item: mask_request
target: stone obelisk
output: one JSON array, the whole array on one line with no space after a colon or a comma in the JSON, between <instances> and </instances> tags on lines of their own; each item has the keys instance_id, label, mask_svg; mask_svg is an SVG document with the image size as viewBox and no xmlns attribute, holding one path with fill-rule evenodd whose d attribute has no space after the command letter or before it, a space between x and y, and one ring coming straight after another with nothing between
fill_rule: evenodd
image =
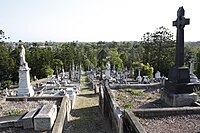
<instances>
[{"instance_id":1,"label":"stone obelisk","mask_svg":"<svg viewBox=\"0 0 200 133\"><path fill-rule=\"evenodd\" d=\"M27 63L25 59L25 49L23 45L21 45L20 60L19 75L19 87L17 91L17 96L32 96L34 95L34 91L32 86L30 82L30 68L29 68Z\"/></svg>"}]
</instances>

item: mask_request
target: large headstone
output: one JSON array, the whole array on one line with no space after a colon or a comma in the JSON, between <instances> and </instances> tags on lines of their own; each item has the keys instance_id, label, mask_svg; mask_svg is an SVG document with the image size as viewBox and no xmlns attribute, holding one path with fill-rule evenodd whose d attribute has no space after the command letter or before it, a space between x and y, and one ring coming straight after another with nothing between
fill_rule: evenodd
<instances>
[{"instance_id":1,"label":"large headstone","mask_svg":"<svg viewBox=\"0 0 200 133\"><path fill-rule=\"evenodd\" d=\"M19 74L19 88L17 90L17 96L32 96L34 95L34 91L32 86L30 82L30 67L29 69L28 64L25 59L25 47L24 49L23 45L21 45L20 61Z\"/></svg>"},{"instance_id":2,"label":"large headstone","mask_svg":"<svg viewBox=\"0 0 200 133\"><path fill-rule=\"evenodd\" d=\"M189 24L189 19L187 19L184 17L185 13L185 11L182 6L178 9L177 16L177 20L175 21L173 21L173 26L175 26L177 27L176 46L176 52L175 65L170 69L168 77L168 82L167 80L164 89L161 94L161 100L162 100L167 104L170 106L184 106L193 104L197 99L197 94L192 92L194 92L194 89L197 84L191 84L190 81L190 77L189 70L188 68L184 66L184 27Z\"/></svg>"}]
</instances>

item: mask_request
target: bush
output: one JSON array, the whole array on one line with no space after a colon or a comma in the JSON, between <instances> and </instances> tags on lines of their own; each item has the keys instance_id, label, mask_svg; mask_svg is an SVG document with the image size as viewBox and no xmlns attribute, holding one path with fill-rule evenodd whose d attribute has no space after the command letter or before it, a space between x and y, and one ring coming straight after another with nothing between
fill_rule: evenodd
<instances>
[{"instance_id":1,"label":"bush","mask_svg":"<svg viewBox=\"0 0 200 133\"><path fill-rule=\"evenodd\" d=\"M1 86L3 89L8 88L14 83L10 80L6 80L5 82L4 80L1 84Z\"/></svg>"},{"instance_id":2,"label":"bush","mask_svg":"<svg viewBox=\"0 0 200 133\"><path fill-rule=\"evenodd\" d=\"M134 105L132 103L126 102L121 105L123 106L121 107L130 109L134 108Z\"/></svg>"},{"instance_id":3,"label":"bush","mask_svg":"<svg viewBox=\"0 0 200 133\"><path fill-rule=\"evenodd\" d=\"M137 76L138 74L138 67L140 63L142 69L141 70L141 75L144 76L148 76L150 78L154 77L153 76L154 68L149 65L151 64L147 63L146 65L142 63L138 62L134 62L133 65L135 72L136 70Z\"/></svg>"},{"instance_id":4,"label":"bush","mask_svg":"<svg viewBox=\"0 0 200 133\"><path fill-rule=\"evenodd\" d=\"M142 91L130 89L127 89L127 92L131 93L132 95L139 96L143 96L144 94Z\"/></svg>"}]
</instances>

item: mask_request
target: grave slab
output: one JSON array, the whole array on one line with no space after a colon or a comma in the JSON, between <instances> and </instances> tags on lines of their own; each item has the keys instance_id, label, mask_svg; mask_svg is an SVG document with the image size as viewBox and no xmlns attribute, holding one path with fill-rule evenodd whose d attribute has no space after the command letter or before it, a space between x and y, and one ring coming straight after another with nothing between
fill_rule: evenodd
<instances>
[{"instance_id":1,"label":"grave slab","mask_svg":"<svg viewBox=\"0 0 200 133\"><path fill-rule=\"evenodd\" d=\"M34 128L34 126L33 119L35 115L39 110L40 109L37 108L33 109L26 114L22 119L24 129L27 129Z\"/></svg>"},{"instance_id":2,"label":"grave slab","mask_svg":"<svg viewBox=\"0 0 200 133\"><path fill-rule=\"evenodd\" d=\"M52 127L56 118L57 112L57 106L54 104L46 104L48 105L44 105L37 115L34 118L34 129L37 131L42 131L51 130Z\"/></svg>"},{"instance_id":3,"label":"grave slab","mask_svg":"<svg viewBox=\"0 0 200 133\"><path fill-rule=\"evenodd\" d=\"M21 117L23 116L3 116L5 117L0 117L0 128L17 127L22 127Z\"/></svg>"}]
</instances>

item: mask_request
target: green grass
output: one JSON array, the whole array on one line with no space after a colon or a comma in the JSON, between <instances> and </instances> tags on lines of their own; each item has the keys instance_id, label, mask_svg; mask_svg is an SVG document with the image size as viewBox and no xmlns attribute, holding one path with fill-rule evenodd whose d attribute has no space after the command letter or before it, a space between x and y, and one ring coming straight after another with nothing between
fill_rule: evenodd
<instances>
[{"instance_id":1,"label":"green grass","mask_svg":"<svg viewBox=\"0 0 200 133\"><path fill-rule=\"evenodd\" d=\"M200 96L200 90L197 89L196 88L194 92Z\"/></svg>"},{"instance_id":2,"label":"green grass","mask_svg":"<svg viewBox=\"0 0 200 133\"><path fill-rule=\"evenodd\" d=\"M128 102L124 102L121 106L124 108L126 108L130 109L134 108L134 105L132 103Z\"/></svg>"},{"instance_id":3,"label":"green grass","mask_svg":"<svg viewBox=\"0 0 200 133\"><path fill-rule=\"evenodd\" d=\"M127 89L126 91L132 94L132 95L139 96L144 96L144 95L143 91L136 90L132 89Z\"/></svg>"},{"instance_id":4,"label":"green grass","mask_svg":"<svg viewBox=\"0 0 200 133\"><path fill-rule=\"evenodd\" d=\"M124 98L124 95L120 94L115 97L120 100Z\"/></svg>"},{"instance_id":5,"label":"green grass","mask_svg":"<svg viewBox=\"0 0 200 133\"><path fill-rule=\"evenodd\" d=\"M147 98L148 100L152 99L156 99L158 97L154 96L148 96Z\"/></svg>"},{"instance_id":6,"label":"green grass","mask_svg":"<svg viewBox=\"0 0 200 133\"><path fill-rule=\"evenodd\" d=\"M15 116L20 115L24 113L25 113L25 111L21 109L13 109L15 110L4 111L3 114L9 116Z\"/></svg>"}]
</instances>

